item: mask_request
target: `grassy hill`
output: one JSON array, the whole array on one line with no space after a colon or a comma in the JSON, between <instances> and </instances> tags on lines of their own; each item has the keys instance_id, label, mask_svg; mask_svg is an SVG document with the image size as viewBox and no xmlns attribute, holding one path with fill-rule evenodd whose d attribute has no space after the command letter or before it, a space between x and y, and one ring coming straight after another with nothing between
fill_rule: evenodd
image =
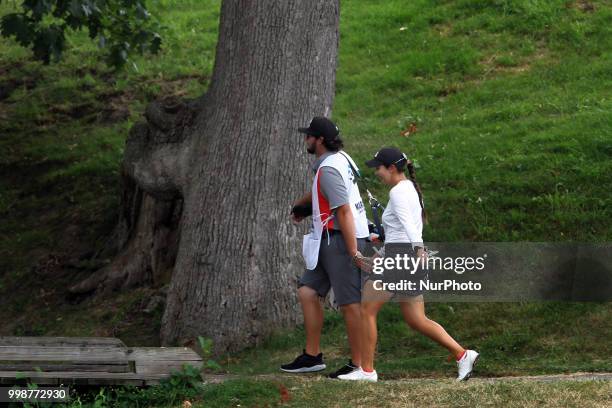
<instances>
[{"instance_id":1,"label":"grassy hill","mask_svg":"<svg viewBox=\"0 0 612 408\"><path fill-rule=\"evenodd\" d=\"M402 1L342 1L340 50L334 116L347 142L347 149L360 164L384 145L397 145L414 159L431 220L424 233L428 241L564 241L609 242L612 238L612 175L612 8L609 1L512 0ZM63 291L67 284L101 266L78 260L100 249L116 221L119 195L118 170L128 129L140 117L148 101L161 95L196 96L205 91L212 71L220 2L216 0L151 1L151 5L164 24L164 50L158 58L135 58L135 66L116 74L98 62L99 52L84 33L74 33L67 38L71 48L61 63L44 67L11 40L0 39L0 294L0 335L112 335L132 344L157 345L161 310L143 311L154 289L148 288L78 303L66 301ZM611 304L431 304L427 312L465 344L483 352L479 375L584 371L612 371L610 342L612 309ZM443 350L405 328L396 305L389 305L380 316L379 370L388 378L453 375L453 365L446 362ZM271 372L302 349L302 330L277 335L257 349L224 358L222 368L235 373ZM328 314L323 345L329 364L341 364L348 354L340 315ZM275 384L246 382L229 389L267 390ZM366 169L366 174L377 195L386 200L386 191ZM350 395L347 386L333 385L328 400L335 395ZM1 2L0 15L10 12L14 3ZM265 390L261 401L276 401L279 391L274 389L269 400ZM296 383L298 395L310 386ZM514 393L500 391L509 402ZM414 130L406 137L400 133L410 127ZM221 389L216 398L227 397Z\"/></svg>"}]
</instances>

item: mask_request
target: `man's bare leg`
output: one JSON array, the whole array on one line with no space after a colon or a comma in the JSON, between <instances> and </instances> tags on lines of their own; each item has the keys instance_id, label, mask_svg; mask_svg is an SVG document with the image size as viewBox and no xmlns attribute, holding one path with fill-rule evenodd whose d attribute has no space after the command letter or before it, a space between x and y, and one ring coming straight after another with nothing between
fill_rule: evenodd
<instances>
[{"instance_id":1,"label":"man's bare leg","mask_svg":"<svg viewBox=\"0 0 612 408\"><path fill-rule=\"evenodd\" d=\"M354 365L359 367L361 364L361 309L360 302L341 306L340 307L344 317L348 339L351 351L351 359Z\"/></svg>"},{"instance_id":2,"label":"man's bare leg","mask_svg":"<svg viewBox=\"0 0 612 408\"><path fill-rule=\"evenodd\" d=\"M323 307L320 301L318 293L312 288L305 286L301 286L298 290L298 296L302 308L304 319L304 325L306 333L306 345L305 349L306 353L313 356L317 356L320 352L320 340L323 323Z\"/></svg>"}]
</instances>

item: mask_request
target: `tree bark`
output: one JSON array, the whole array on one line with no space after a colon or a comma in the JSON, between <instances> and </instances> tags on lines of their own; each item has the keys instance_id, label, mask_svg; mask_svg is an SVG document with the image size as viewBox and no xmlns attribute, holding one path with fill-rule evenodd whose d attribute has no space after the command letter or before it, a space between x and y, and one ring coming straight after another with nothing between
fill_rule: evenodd
<instances>
[{"instance_id":1,"label":"tree bark","mask_svg":"<svg viewBox=\"0 0 612 408\"><path fill-rule=\"evenodd\" d=\"M134 126L127 141L123 169L125 176L124 212L116 233L124 238L119 254L99 277L72 287L76 292L111 287L115 289L166 276L158 270L173 263L172 274L162 326L161 341L163 345L183 344L199 335L213 339L216 352L233 351L258 342L277 328L293 326L301 319L296 297L296 279L302 273L301 240L305 228L293 226L288 218L291 202L309 190L310 171L304 143L296 127L307 125L313 115L330 116L334 93L339 17L339 1L319 0L225 0L222 5L216 60L210 88L201 98L191 101L162 101L151 104L146 112L147 123Z\"/></svg>"}]
</instances>

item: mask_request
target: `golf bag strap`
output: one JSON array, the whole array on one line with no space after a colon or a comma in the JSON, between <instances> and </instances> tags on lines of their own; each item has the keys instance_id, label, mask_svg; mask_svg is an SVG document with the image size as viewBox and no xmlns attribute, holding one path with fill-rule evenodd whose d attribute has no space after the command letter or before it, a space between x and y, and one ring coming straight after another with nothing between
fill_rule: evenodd
<instances>
[{"instance_id":1,"label":"golf bag strap","mask_svg":"<svg viewBox=\"0 0 612 408\"><path fill-rule=\"evenodd\" d=\"M360 171L354 166L352 162L343 151L339 151L348 162L351 169L356 177L356 180L360 181L365 189L368 195L368 200L371 207L372 212L374 220L374 223L379 234L379 239L384 243L384 231L381 224L381 217L380 212L381 208L384 212L384 208L378 201L370 192L366 185L365 181L361 176Z\"/></svg>"}]
</instances>

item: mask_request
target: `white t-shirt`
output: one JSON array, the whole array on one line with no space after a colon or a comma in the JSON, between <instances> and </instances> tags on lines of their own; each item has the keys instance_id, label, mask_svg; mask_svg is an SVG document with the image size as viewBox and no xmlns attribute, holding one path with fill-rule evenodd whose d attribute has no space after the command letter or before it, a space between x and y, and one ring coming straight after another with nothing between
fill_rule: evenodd
<instances>
[{"instance_id":1,"label":"white t-shirt","mask_svg":"<svg viewBox=\"0 0 612 408\"><path fill-rule=\"evenodd\" d=\"M420 203L418 194L411 180L402 180L391 189L389 194L390 198L388 203L382 216L382 222L385 234L385 243L411 243L415 246L423 246L422 231L422 220L421 216L422 210Z\"/></svg>"}]
</instances>

